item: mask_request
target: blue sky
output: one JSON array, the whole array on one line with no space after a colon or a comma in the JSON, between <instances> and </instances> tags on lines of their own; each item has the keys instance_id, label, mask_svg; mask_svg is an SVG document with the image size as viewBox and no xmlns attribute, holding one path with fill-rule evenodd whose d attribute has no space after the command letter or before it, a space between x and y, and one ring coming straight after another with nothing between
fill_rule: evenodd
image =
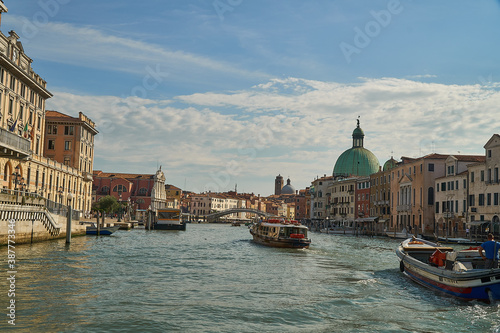
<instances>
[{"instance_id":1,"label":"blue sky","mask_svg":"<svg viewBox=\"0 0 500 333\"><path fill-rule=\"evenodd\" d=\"M20 35L26 54L34 60L32 68L48 82L48 89L55 95L47 103L47 108L76 116L80 110L96 122L100 133L96 138L95 169L111 172L153 173L160 164L169 183L191 191L224 191L238 186L238 190L268 195L274 192L274 177L279 174L290 178L296 189L306 188L315 177L331 173L337 157L352 144L351 135L359 115L365 135L365 147L373 152L382 164L393 155L397 159L403 156L417 157L433 152L447 154L483 154L483 145L498 129L500 63L500 1L415 0L315 1L281 0L272 1L244 0L145 0L141 2L125 0L87 1L65 0L3 0L10 12L2 16L2 33L14 30Z\"/></svg>"}]
</instances>

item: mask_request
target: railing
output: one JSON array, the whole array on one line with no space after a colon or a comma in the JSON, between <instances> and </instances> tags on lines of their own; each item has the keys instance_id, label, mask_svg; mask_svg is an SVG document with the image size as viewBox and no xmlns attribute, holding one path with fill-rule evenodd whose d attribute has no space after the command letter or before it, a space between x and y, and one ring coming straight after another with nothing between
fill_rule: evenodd
<instances>
[{"instance_id":1,"label":"railing","mask_svg":"<svg viewBox=\"0 0 500 333\"><path fill-rule=\"evenodd\" d=\"M30 155L30 141L18 135L3 128L0 128L0 146L10 149L28 156Z\"/></svg>"},{"instance_id":2,"label":"railing","mask_svg":"<svg viewBox=\"0 0 500 333\"><path fill-rule=\"evenodd\" d=\"M59 215L62 216L67 216L68 212L68 207L60 203L55 202L47 199L46 202L46 206L49 211L53 214ZM78 210L72 210L72 219L75 220L79 221L80 219L81 212Z\"/></svg>"}]
</instances>

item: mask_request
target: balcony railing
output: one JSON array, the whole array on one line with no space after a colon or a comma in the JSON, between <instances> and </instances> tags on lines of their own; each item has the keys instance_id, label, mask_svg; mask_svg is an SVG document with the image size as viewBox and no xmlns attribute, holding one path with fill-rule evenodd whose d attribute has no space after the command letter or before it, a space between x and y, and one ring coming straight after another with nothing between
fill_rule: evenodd
<instances>
[{"instance_id":1,"label":"balcony railing","mask_svg":"<svg viewBox=\"0 0 500 333\"><path fill-rule=\"evenodd\" d=\"M30 146L31 142L29 140L22 137L14 133L0 127L0 156L8 156L12 158L17 158L22 159L31 156Z\"/></svg>"}]
</instances>

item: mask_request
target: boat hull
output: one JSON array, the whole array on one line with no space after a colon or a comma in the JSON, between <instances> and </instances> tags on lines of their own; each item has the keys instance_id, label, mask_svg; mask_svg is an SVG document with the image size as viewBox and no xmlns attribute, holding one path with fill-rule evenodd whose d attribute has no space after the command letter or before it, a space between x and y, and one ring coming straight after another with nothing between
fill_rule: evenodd
<instances>
[{"instance_id":1,"label":"boat hull","mask_svg":"<svg viewBox=\"0 0 500 333\"><path fill-rule=\"evenodd\" d=\"M154 229L157 230L180 230L185 231L186 229L186 225L185 223L179 224L162 224L156 223L158 224L154 224Z\"/></svg>"},{"instance_id":2,"label":"boat hull","mask_svg":"<svg viewBox=\"0 0 500 333\"><path fill-rule=\"evenodd\" d=\"M259 244L272 247L285 248L296 248L300 249L304 248L308 248L311 242L307 238L306 240L302 239L303 240L295 239L275 239L253 234L253 241Z\"/></svg>"},{"instance_id":3,"label":"boat hull","mask_svg":"<svg viewBox=\"0 0 500 333\"><path fill-rule=\"evenodd\" d=\"M99 234L102 235L110 235L114 233L115 231L119 230L120 226L115 226L111 227L101 227L100 230ZM97 228L95 227L87 227L86 230L86 234L89 235L97 235Z\"/></svg>"},{"instance_id":4,"label":"boat hull","mask_svg":"<svg viewBox=\"0 0 500 333\"><path fill-rule=\"evenodd\" d=\"M455 270L444 267L436 267L415 258L401 245L396 249L396 253L400 260L400 270L412 280L423 286L441 293L457 298L465 300L477 300L486 302L490 302L496 300L500 300L500 269L485 269Z\"/></svg>"}]
</instances>

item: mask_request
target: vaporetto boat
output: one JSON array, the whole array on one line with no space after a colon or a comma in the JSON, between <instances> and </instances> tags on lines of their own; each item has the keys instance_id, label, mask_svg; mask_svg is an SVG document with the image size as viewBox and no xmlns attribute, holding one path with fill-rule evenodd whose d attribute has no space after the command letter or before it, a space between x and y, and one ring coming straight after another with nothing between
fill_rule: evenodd
<instances>
[{"instance_id":1,"label":"vaporetto boat","mask_svg":"<svg viewBox=\"0 0 500 333\"><path fill-rule=\"evenodd\" d=\"M255 223L250 230L254 242L268 246L286 248L308 248L311 242L311 241L308 237L308 228L297 221L293 220L275 219L271 219Z\"/></svg>"},{"instance_id":2,"label":"vaporetto boat","mask_svg":"<svg viewBox=\"0 0 500 333\"><path fill-rule=\"evenodd\" d=\"M466 300L477 300L488 302L500 300L500 268L484 269L484 261L479 254L477 248L470 248L466 250L456 251L452 248L414 237L405 240L397 247L396 253L400 260L400 270L417 283L450 296Z\"/></svg>"}]
</instances>

